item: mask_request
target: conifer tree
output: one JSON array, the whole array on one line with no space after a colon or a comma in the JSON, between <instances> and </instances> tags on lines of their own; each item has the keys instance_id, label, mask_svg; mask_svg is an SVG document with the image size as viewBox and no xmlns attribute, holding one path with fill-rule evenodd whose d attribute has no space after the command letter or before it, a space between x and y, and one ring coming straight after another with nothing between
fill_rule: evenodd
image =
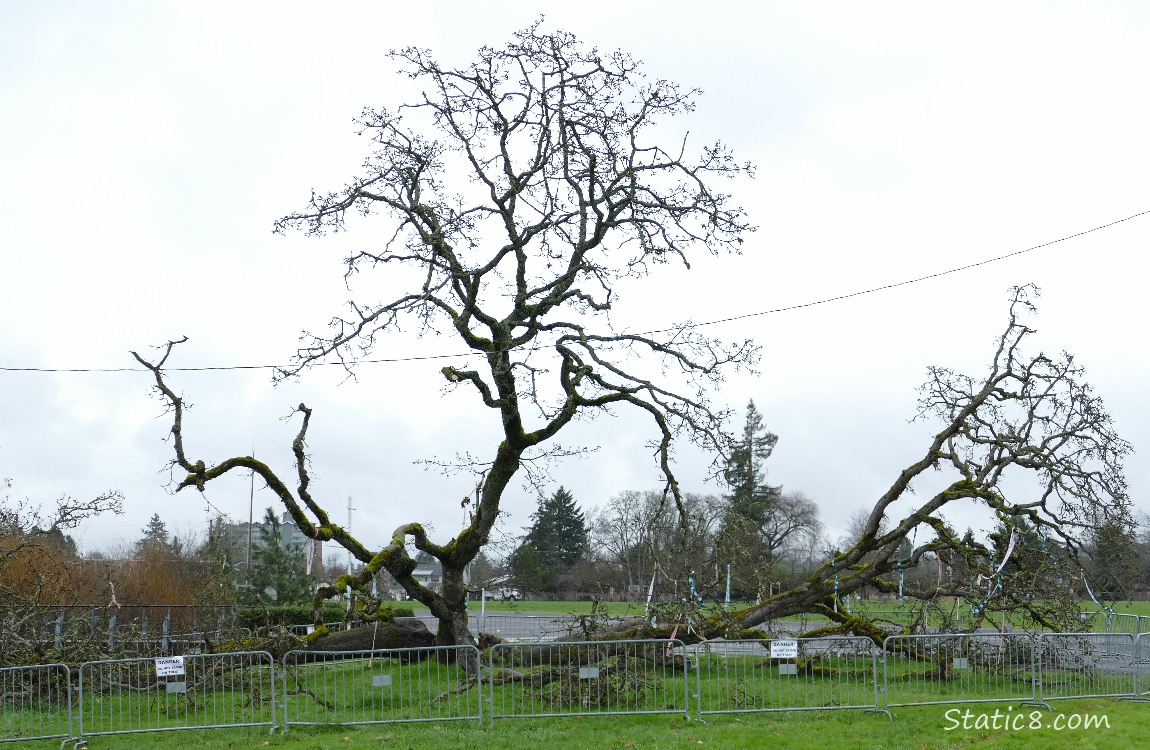
<instances>
[{"instance_id":1,"label":"conifer tree","mask_svg":"<svg viewBox=\"0 0 1150 750\"><path fill-rule=\"evenodd\" d=\"M253 563L249 579L250 587L246 598L260 602L266 602L271 598L277 605L310 603L312 595L310 579L306 573L303 553L297 544L286 549L282 544L281 523L270 506L266 511L260 531L260 544L253 552Z\"/></svg>"},{"instance_id":2,"label":"conifer tree","mask_svg":"<svg viewBox=\"0 0 1150 750\"><path fill-rule=\"evenodd\" d=\"M561 580L560 576L567 574L585 555L588 547L588 530L584 514L578 507L571 493L561 486L552 496L540 498L538 508L532 516L532 524L518 549L512 554L511 563L512 571L524 587L531 588L529 581L538 580L539 590L551 593L559 593Z\"/></svg>"},{"instance_id":3,"label":"conifer tree","mask_svg":"<svg viewBox=\"0 0 1150 750\"><path fill-rule=\"evenodd\" d=\"M732 446L723 475L731 493L725 497L726 505L716 543L718 562L732 565L734 592L736 596L762 598L763 590L769 583L772 550L763 539L764 528L780 510L781 487L768 485L765 462L771 455L779 437L766 429L762 416L751 399L748 403L742 437Z\"/></svg>"}]
</instances>

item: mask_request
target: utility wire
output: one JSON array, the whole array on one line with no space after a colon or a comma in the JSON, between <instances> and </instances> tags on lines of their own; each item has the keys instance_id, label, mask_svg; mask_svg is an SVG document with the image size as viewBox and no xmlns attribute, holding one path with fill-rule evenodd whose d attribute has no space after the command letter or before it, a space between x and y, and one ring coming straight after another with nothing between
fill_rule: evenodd
<instances>
[{"instance_id":1,"label":"utility wire","mask_svg":"<svg viewBox=\"0 0 1150 750\"><path fill-rule=\"evenodd\" d=\"M1150 209L1111 222L1040 244L954 268L862 290L783 307L737 315L719 319L648 331L635 335L646 335L721 324L757 317L809 308L902 287L977 268L1104 230L1122 223L1150 214ZM0 371L13 372L58 373L99 373L148 372L143 368L134 367L112 368L58 368L0 367ZM264 364L250 365L184 367L164 368L168 372L198 372L244 370L291 369L293 365ZM473 352L358 360L355 365L428 361L475 356L477 352ZM329 366L345 366L344 361L332 362L312 362L308 367ZM544 347L531 347L537 350Z\"/></svg>"}]
</instances>

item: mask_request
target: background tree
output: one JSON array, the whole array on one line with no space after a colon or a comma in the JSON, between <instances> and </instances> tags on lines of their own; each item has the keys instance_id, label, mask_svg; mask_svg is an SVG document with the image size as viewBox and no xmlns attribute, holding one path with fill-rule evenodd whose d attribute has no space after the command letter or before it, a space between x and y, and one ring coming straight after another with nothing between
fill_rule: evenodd
<instances>
[{"instance_id":1,"label":"background tree","mask_svg":"<svg viewBox=\"0 0 1150 750\"><path fill-rule=\"evenodd\" d=\"M650 578L654 562L652 553L647 542L651 517L661 503L661 494L652 499L649 493L634 491L624 491L610 498L605 505L592 512L590 540L596 555L610 572L605 578L610 581L610 585L627 594L628 598L637 597L645 582Z\"/></svg>"},{"instance_id":2,"label":"background tree","mask_svg":"<svg viewBox=\"0 0 1150 750\"><path fill-rule=\"evenodd\" d=\"M1133 598L1134 589L1142 575L1137 539L1136 527L1124 526L1107 520L1092 531L1088 550L1089 560L1087 571L1090 584L1096 596L1112 600Z\"/></svg>"},{"instance_id":3,"label":"background tree","mask_svg":"<svg viewBox=\"0 0 1150 750\"><path fill-rule=\"evenodd\" d=\"M226 528L227 519L223 516L218 515L210 521L207 535L203 543L194 550L193 556L197 563L204 571L203 585L196 599L197 603L212 604L218 605L229 603L235 600L238 584L238 567L241 557L229 539ZM313 578L318 578L323 575L313 570Z\"/></svg>"},{"instance_id":4,"label":"background tree","mask_svg":"<svg viewBox=\"0 0 1150 750\"><path fill-rule=\"evenodd\" d=\"M520 545L511 554L508 559L508 566L511 577L511 582L525 595L544 591L548 585L538 551L534 547L527 545Z\"/></svg>"},{"instance_id":5,"label":"background tree","mask_svg":"<svg viewBox=\"0 0 1150 750\"><path fill-rule=\"evenodd\" d=\"M532 522L519 547L530 547L536 555L512 554L512 571L524 581L531 565L538 568L538 591L558 596L564 582L576 565L583 559L588 547L588 532L584 514L578 507L571 493L562 486L549 497L540 497L537 509L532 515Z\"/></svg>"},{"instance_id":6,"label":"background tree","mask_svg":"<svg viewBox=\"0 0 1150 750\"><path fill-rule=\"evenodd\" d=\"M685 323L647 334L620 333L611 324L617 280L644 276L660 264L738 249L751 227L713 181L751 173L719 143L697 147L689 140L674 138L666 148L652 137L654 127L692 110L697 93L661 79L646 79L630 55L585 47L567 32L544 33L536 23L503 47L479 49L477 62L462 68L442 67L426 49L408 48L389 55L423 90L420 98L395 110L366 109L358 122L373 144L362 173L336 192L314 193L308 208L280 219L276 231L302 229L313 235L344 229L347 214L374 215L389 224L387 247L352 253L345 272L363 278L380 268L385 281L401 278L392 267L400 266L420 281L394 297L389 291L355 300L327 334L312 336L286 377L333 358L350 367L387 334L413 322L420 332L450 333L474 355L477 366L441 368L448 388L462 388L488 409L500 432L498 441L465 467L483 475L471 522L451 540L435 543L418 522L401 525L385 548L372 551L330 517L323 502L312 495L304 450L311 410L300 404L301 427L295 442L297 488L293 491L266 463L241 455L215 464L187 457L183 433L183 401L163 380L171 345L154 362L144 359L173 415L174 463L187 473L177 487L199 487L232 470L253 471L277 494L305 535L338 543L365 565L362 573L337 581L330 594L349 584L361 589L381 567L439 619L438 643L470 643L463 571L490 537L504 491L515 476L543 458L569 454L555 439L573 420L619 409L632 409L650 419L653 452L665 483L663 499L688 517L670 459L673 442L683 436L711 451L726 453L723 413L712 408L707 396L727 367L752 364L757 352L749 342L724 343ZM411 575L414 564L405 547L408 540L443 563L443 592L430 591Z\"/></svg>"},{"instance_id":7,"label":"background tree","mask_svg":"<svg viewBox=\"0 0 1150 750\"><path fill-rule=\"evenodd\" d=\"M92 566L81 566L74 540L63 531L76 527L84 519L106 512L122 514L122 495L114 490L86 500L77 500L65 495L58 498L53 509L47 511L36 502L11 500L12 481L4 478L0 482L0 600L7 604L88 603L107 592L106 575L91 576Z\"/></svg>"},{"instance_id":8,"label":"background tree","mask_svg":"<svg viewBox=\"0 0 1150 750\"><path fill-rule=\"evenodd\" d=\"M698 574L697 590L714 595L720 576L714 555L715 533L724 504L720 497L687 493L683 497L684 515L666 503L660 491L635 492L627 491L613 497L596 513L592 524L591 541L596 554L608 572L604 577L617 590L627 592L628 599L645 599L654 579L656 598L677 598L689 591L688 577L692 571Z\"/></svg>"},{"instance_id":9,"label":"background tree","mask_svg":"<svg viewBox=\"0 0 1150 750\"><path fill-rule=\"evenodd\" d=\"M748 402L743 432L726 461L724 478L730 490L715 544L717 560L721 566L731 565L733 596L761 601L772 582L780 575L775 569L777 556L792 535L804 533L820 534L821 527L817 505L801 493L784 494L781 487L767 484L767 463L779 438L765 428L762 416L752 400Z\"/></svg>"},{"instance_id":10,"label":"background tree","mask_svg":"<svg viewBox=\"0 0 1150 750\"><path fill-rule=\"evenodd\" d=\"M278 605L305 604L312 600L311 578L306 574L303 550L296 545L284 547L281 524L273 509L268 507L259 534L259 545L252 551L253 562L249 578L249 587L242 597L250 603L266 603L271 601Z\"/></svg>"},{"instance_id":11,"label":"background tree","mask_svg":"<svg viewBox=\"0 0 1150 750\"><path fill-rule=\"evenodd\" d=\"M767 484L767 469L765 465L778 441L778 436L767 431L761 414L752 400L748 402L742 436L734 443L726 460L723 475L730 490L727 500L730 514L748 519L758 525L763 523L781 494L781 488Z\"/></svg>"},{"instance_id":12,"label":"background tree","mask_svg":"<svg viewBox=\"0 0 1150 750\"><path fill-rule=\"evenodd\" d=\"M165 523L161 519L158 514L154 513L141 533L141 538L135 543L136 555L149 555L147 554L178 556L182 551L182 545L178 538L171 540Z\"/></svg>"},{"instance_id":13,"label":"background tree","mask_svg":"<svg viewBox=\"0 0 1150 750\"><path fill-rule=\"evenodd\" d=\"M470 568L469 580L472 589L486 589L491 590L499 577L499 567L485 551L481 550L472 562Z\"/></svg>"}]
</instances>

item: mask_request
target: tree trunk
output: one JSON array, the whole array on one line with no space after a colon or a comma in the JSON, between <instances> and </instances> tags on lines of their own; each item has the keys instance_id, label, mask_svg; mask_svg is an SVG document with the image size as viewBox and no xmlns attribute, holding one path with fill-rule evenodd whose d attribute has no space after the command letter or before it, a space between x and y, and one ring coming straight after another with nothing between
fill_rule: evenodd
<instances>
[{"instance_id":1,"label":"tree trunk","mask_svg":"<svg viewBox=\"0 0 1150 750\"><path fill-rule=\"evenodd\" d=\"M443 588L440 600L443 605L442 611L432 611L440 619L436 637L436 646L477 646L477 640L468 626L469 617L466 606L467 589L464 580L465 569L461 567L449 566L445 563L442 567L443 577ZM458 652L459 662L465 669L468 677L473 679L478 676L479 664L474 652L467 649L463 649Z\"/></svg>"}]
</instances>

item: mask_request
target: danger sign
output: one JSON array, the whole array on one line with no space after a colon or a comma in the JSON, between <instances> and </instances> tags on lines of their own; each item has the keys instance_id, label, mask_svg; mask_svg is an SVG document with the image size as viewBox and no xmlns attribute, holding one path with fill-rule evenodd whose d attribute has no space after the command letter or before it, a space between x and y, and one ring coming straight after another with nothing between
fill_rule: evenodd
<instances>
[{"instance_id":1,"label":"danger sign","mask_svg":"<svg viewBox=\"0 0 1150 750\"><path fill-rule=\"evenodd\" d=\"M184 660L183 656L175 656L171 657L159 657L155 659L155 663L156 673L158 677L172 677L185 675Z\"/></svg>"},{"instance_id":2,"label":"danger sign","mask_svg":"<svg viewBox=\"0 0 1150 750\"><path fill-rule=\"evenodd\" d=\"M774 659L793 659L798 657L798 641L793 639L774 639L770 645L770 656Z\"/></svg>"}]
</instances>

